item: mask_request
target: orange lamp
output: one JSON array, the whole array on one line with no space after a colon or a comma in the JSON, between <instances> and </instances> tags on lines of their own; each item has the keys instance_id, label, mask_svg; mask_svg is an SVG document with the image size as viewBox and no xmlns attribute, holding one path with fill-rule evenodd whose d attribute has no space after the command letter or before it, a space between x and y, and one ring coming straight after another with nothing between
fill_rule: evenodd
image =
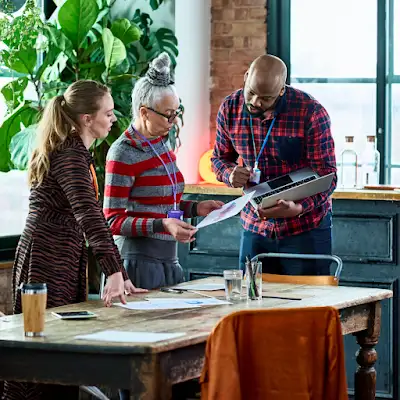
<instances>
[{"instance_id":1,"label":"orange lamp","mask_svg":"<svg viewBox=\"0 0 400 400\"><path fill-rule=\"evenodd\" d=\"M222 184L224 183L217 181L215 174L212 170L211 167L211 158L213 150L211 149L207 151L201 156L199 163L199 173L201 177L205 183L220 185L224 185Z\"/></svg>"}]
</instances>

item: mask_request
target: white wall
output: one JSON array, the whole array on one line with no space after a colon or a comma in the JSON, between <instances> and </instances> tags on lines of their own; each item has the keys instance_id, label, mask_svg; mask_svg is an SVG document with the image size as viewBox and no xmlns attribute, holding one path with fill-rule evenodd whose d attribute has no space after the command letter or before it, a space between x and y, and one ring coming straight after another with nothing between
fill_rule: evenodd
<instances>
[{"instance_id":1,"label":"white wall","mask_svg":"<svg viewBox=\"0 0 400 400\"><path fill-rule=\"evenodd\" d=\"M21 234L25 225L25 221L29 210L29 188L27 182L27 173L23 171L12 171L5 173L0 171L0 236L12 236Z\"/></svg>"},{"instance_id":2,"label":"white wall","mask_svg":"<svg viewBox=\"0 0 400 400\"><path fill-rule=\"evenodd\" d=\"M176 85L183 104L185 108L184 120L185 124L180 133L182 145L177 154L178 163L187 184L198 183L199 179L198 170L198 163L201 155L209 149L210 133L209 127L210 113L209 87L210 67L210 43L211 21L211 7L210 0L175 0L175 34L178 40L179 56L177 60L177 66L175 75Z\"/></svg>"}]
</instances>

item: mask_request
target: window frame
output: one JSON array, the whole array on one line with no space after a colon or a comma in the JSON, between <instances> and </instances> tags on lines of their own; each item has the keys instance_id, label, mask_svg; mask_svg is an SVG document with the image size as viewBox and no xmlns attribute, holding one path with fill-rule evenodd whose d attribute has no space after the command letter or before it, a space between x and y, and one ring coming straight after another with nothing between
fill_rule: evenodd
<instances>
[{"instance_id":1,"label":"window frame","mask_svg":"<svg viewBox=\"0 0 400 400\"><path fill-rule=\"evenodd\" d=\"M391 160L392 128L391 118L392 104L392 84L400 84L400 75L394 74L394 0L377 0L377 53L376 78L319 78L305 77L293 79L291 75L291 56L290 45L291 25L290 20L291 0L267 0L267 53L280 57L288 67L287 85L292 82L305 83L376 83L376 124L375 129L377 141L377 148L381 155L379 183L384 184L391 180L391 169L400 168L400 164L392 164Z\"/></svg>"}]
</instances>

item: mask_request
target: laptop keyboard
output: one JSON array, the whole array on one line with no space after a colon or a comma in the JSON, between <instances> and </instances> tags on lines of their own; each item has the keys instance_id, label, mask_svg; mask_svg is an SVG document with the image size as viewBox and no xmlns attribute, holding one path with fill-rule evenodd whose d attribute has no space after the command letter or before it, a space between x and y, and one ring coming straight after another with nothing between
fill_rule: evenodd
<instances>
[{"instance_id":1,"label":"laptop keyboard","mask_svg":"<svg viewBox=\"0 0 400 400\"><path fill-rule=\"evenodd\" d=\"M256 197L253 199L257 205L261 204L262 201L265 197L269 197L276 194L301 185L302 184L309 182L316 179L316 177L315 176L311 176L309 177L298 181L270 191L260 196Z\"/></svg>"}]
</instances>

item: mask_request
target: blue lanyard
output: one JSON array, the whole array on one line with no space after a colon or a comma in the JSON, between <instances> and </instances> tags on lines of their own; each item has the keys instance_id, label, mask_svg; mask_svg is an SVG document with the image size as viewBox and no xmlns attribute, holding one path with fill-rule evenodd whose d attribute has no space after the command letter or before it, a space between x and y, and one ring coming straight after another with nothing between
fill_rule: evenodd
<instances>
[{"instance_id":1,"label":"blue lanyard","mask_svg":"<svg viewBox=\"0 0 400 400\"><path fill-rule=\"evenodd\" d=\"M174 210L178 209L177 208L177 201L176 201L178 189L178 183L175 169L172 167L173 168L173 172L174 180L172 178L172 173L171 175L167 167L167 166L163 160L160 155L149 140L142 135L132 126L132 130L144 141L149 145L154 153L159 159L164 167L167 173L169 179L171 183L172 187L174 202ZM169 151L166 147L163 141L162 140L162 144L166 152L168 158L171 164L173 165L173 161L169 153Z\"/></svg>"},{"instance_id":2,"label":"blue lanyard","mask_svg":"<svg viewBox=\"0 0 400 400\"><path fill-rule=\"evenodd\" d=\"M276 117L274 117L267 132L267 134L264 140L261 149L257 156L255 141L253 129L253 119L250 115L250 126L252 137L253 144L253 148L255 160L255 164L254 168L256 169L258 168L259 160L268 140L268 139L270 135L276 119Z\"/></svg>"}]
</instances>

